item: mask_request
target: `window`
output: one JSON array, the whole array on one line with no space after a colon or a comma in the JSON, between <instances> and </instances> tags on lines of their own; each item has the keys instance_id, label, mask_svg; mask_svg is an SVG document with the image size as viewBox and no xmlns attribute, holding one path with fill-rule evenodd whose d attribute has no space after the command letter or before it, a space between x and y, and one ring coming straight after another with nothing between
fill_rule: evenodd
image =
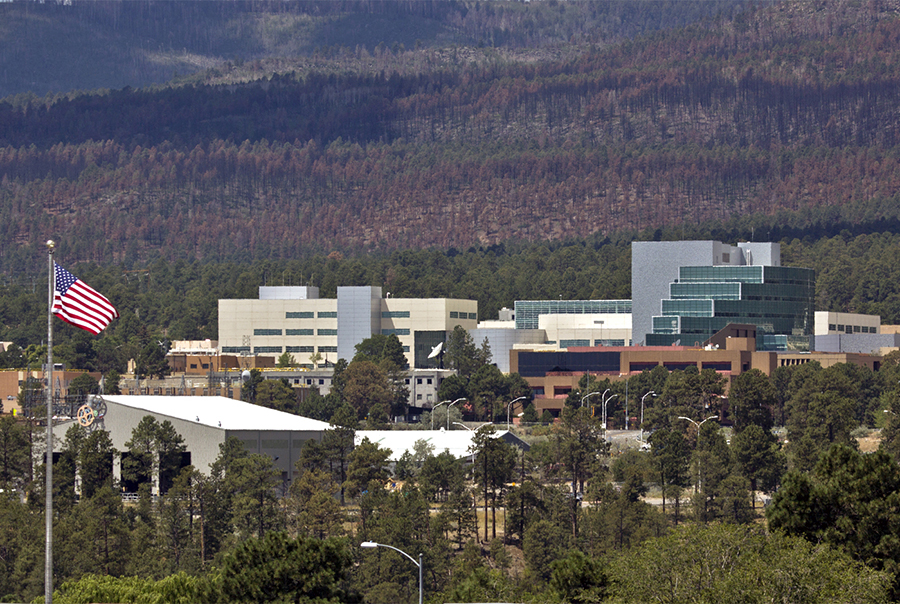
<instances>
[{"instance_id":1,"label":"window","mask_svg":"<svg viewBox=\"0 0 900 604\"><path fill-rule=\"evenodd\" d=\"M726 253L728 252L722 254L722 262L725 263L730 263L730 253Z\"/></svg>"},{"instance_id":2,"label":"window","mask_svg":"<svg viewBox=\"0 0 900 604\"><path fill-rule=\"evenodd\" d=\"M381 331L382 335L395 335L399 336L403 335L407 336L410 335L410 329L406 328L399 328L397 329L382 329Z\"/></svg>"},{"instance_id":3,"label":"window","mask_svg":"<svg viewBox=\"0 0 900 604\"><path fill-rule=\"evenodd\" d=\"M384 318L410 318L410 311L382 311L381 315L383 319Z\"/></svg>"},{"instance_id":4,"label":"window","mask_svg":"<svg viewBox=\"0 0 900 604\"><path fill-rule=\"evenodd\" d=\"M318 312L318 318L337 318L337 312L335 311L322 311Z\"/></svg>"},{"instance_id":5,"label":"window","mask_svg":"<svg viewBox=\"0 0 900 604\"><path fill-rule=\"evenodd\" d=\"M282 329L274 329L258 328L254 330L253 335L258 336L282 336Z\"/></svg>"},{"instance_id":6,"label":"window","mask_svg":"<svg viewBox=\"0 0 900 604\"><path fill-rule=\"evenodd\" d=\"M451 311L450 314L450 318L453 319L455 318L459 318L459 312L457 311Z\"/></svg>"},{"instance_id":7,"label":"window","mask_svg":"<svg viewBox=\"0 0 900 604\"><path fill-rule=\"evenodd\" d=\"M831 331L836 331L836 325L834 324L829 324L828 326L828 330Z\"/></svg>"},{"instance_id":8,"label":"window","mask_svg":"<svg viewBox=\"0 0 900 604\"><path fill-rule=\"evenodd\" d=\"M422 394L417 394L416 396L417 400L422 400Z\"/></svg>"},{"instance_id":9,"label":"window","mask_svg":"<svg viewBox=\"0 0 900 604\"><path fill-rule=\"evenodd\" d=\"M314 346L286 346L286 351L292 353L314 353Z\"/></svg>"},{"instance_id":10,"label":"window","mask_svg":"<svg viewBox=\"0 0 900 604\"><path fill-rule=\"evenodd\" d=\"M427 378L426 383L428 385L432 385L433 381L432 378Z\"/></svg>"},{"instance_id":11,"label":"window","mask_svg":"<svg viewBox=\"0 0 900 604\"><path fill-rule=\"evenodd\" d=\"M233 354L250 353L250 346L224 346L221 351L225 354Z\"/></svg>"},{"instance_id":12,"label":"window","mask_svg":"<svg viewBox=\"0 0 900 604\"><path fill-rule=\"evenodd\" d=\"M417 378L416 383L419 385L423 384L422 383L422 378Z\"/></svg>"},{"instance_id":13,"label":"window","mask_svg":"<svg viewBox=\"0 0 900 604\"><path fill-rule=\"evenodd\" d=\"M324 353L337 353L337 346L319 346L317 351Z\"/></svg>"},{"instance_id":14,"label":"window","mask_svg":"<svg viewBox=\"0 0 900 604\"><path fill-rule=\"evenodd\" d=\"M471 320L477 320L477 313L468 313L468 318Z\"/></svg>"},{"instance_id":15,"label":"window","mask_svg":"<svg viewBox=\"0 0 900 604\"><path fill-rule=\"evenodd\" d=\"M317 331L317 335L322 336L336 336L337 334L338 329L318 329Z\"/></svg>"},{"instance_id":16,"label":"window","mask_svg":"<svg viewBox=\"0 0 900 604\"><path fill-rule=\"evenodd\" d=\"M253 348L255 354L261 354L282 353L283 351L281 346L258 346Z\"/></svg>"},{"instance_id":17,"label":"window","mask_svg":"<svg viewBox=\"0 0 900 604\"><path fill-rule=\"evenodd\" d=\"M191 363L190 366L191 369L195 369L197 368L197 364L195 363Z\"/></svg>"},{"instance_id":18,"label":"window","mask_svg":"<svg viewBox=\"0 0 900 604\"><path fill-rule=\"evenodd\" d=\"M314 318L314 313L311 311L304 311L300 312L286 312L286 319L295 319Z\"/></svg>"},{"instance_id":19,"label":"window","mask_svg":"<svg viewBox=\"0 0 900 604\"><path fill-rule=\"evenodd\" d=\"M315 334L313 329L285 329L285 335L290 336L311 336Z\"/></svg>"},{"instance_id":20,"label":"window","mask_svg":"<svg viewBox=\"0 0 900 604\"><path fill-rule=\"evenodd\" d=\"M324 379L320 378L318 381L319 385L324 385Z\"/></svg>"},{"instance_id":21,"label":"window","mask_svg":"<svg viewBox=\"0 0 900 604\"><path fill-rule=\"evenodd\" d=\"M203 365L202 363L202 368L205 369L209 369L209 365L208 363L204 363Z\"/></svg>"}]
</instances>

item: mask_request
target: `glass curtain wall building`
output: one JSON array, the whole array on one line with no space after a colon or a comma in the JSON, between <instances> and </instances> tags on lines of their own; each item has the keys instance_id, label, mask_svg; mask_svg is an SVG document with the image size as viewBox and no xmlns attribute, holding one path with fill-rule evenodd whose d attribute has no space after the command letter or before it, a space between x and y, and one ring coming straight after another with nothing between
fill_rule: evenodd
<instances>
[{"instance_id":1,"label":"glass curtain wall building","mask_svg":"<svg viewBox=\"0 0 900 604\"><path fill-rule=\"evenodd\" d=\"M661 300L661 314L652 317L652 333L647 335L647 345L669 345L679 341L684 345L700 344L730 323L748 323L758 325L757 348L761 350L782 350L809 349L809 336L813 333L814 314L815 272L811 269L776 266L745 265L741 266L683 266L679 268L678 279L669 284L669 298Z\"/></svg>"}]
</instances>

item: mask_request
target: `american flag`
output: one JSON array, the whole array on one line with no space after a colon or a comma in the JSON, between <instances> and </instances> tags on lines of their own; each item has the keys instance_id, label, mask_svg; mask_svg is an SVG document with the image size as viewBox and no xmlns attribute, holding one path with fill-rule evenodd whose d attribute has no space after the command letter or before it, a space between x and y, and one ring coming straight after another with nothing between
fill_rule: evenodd
<instances>
[{"instance_id":1,"label":"american flag","mask_svg":"<svg viewBox=\"0 0 900 604\"><path fill-rule=\"evenodd\" d=\"M100 294L54 262L55 279L54 298L52 313L64 321L97 335L115 318L119 316L118 312L108 299Z\"/></svg>"}]
</instances>

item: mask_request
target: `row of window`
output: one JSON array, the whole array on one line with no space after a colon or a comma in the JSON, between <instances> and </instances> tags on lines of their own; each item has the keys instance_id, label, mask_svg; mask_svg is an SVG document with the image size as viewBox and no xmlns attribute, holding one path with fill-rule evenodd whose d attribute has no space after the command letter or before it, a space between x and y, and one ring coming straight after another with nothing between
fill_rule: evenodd
<instances>
[{"instance_id":1,"label":"row of window","mask_svg":"<svg viewBox=\"0 0 900 604\"><path fill-rule=\"evenodd\" d=\"M829 331L833 331L842 332L847 334L856 333L877 333L877 328L874 327L854 325L828 324Z\"/></svg>"},{"instance_id":2,"label":"row of window","mask_svg":"<svg viewBox=\"0 0 900 604\"><path fill-rule=\"evenodd\" d=\"M462 319L477 320L477 313L469 313L465 312L451 311L449 315L451 319Z\"/></svg>"},{"instance_id":3,"label":"row of window","mask_svg":"<svg viewBox=\"0 0 900 604\"><path fill-rule=\"evenodd\" d=\"M313 346L287 346L283 348L280 346L256 346L252 348L253 354L269 354L286 352L291 353L313 353L317 350L321 353L337 353L337 346L318 346L317 348ZM248 346L226 346L222 348L222 354L249 354L252 349ZM410 346L403 346L403 351L406 353L410 351Z\"/></svg>"},{"instance_id":4,"label":"row of window","mask_svg":"<svg viewBox=\"0 0 900 604\"><path fill-rule=\"evenodd\" d=\"M284 335L293 336L310 336L314 335L314 329L289 329L283 330L279 329L259 328L253 330L253 336L280 336ZM336 336L338 331L337 329L325 328L316 330L316 335L323 336Z\"/></svg>"},{"instance_id":5,"label":"row of window","mask_svg":"<svg viewBox=\"0 0 900 604\"><path fill-rule=\"evenodd\" d=\"M315 313L312 311L290 311L286 312L286 319L310 319L315 318ZM318 311L318 318L337 318L337 311Z\"/></svg>"},{"instance_id":6,"label":"row of window","mask_svg":"<svg viewBox=\"0 0 900 604\"><path fill-rule=\"evenodd\" d=\"M574 339L566 340L564 339L559 341L559 348L584 347L591 347L591 341L587 339ZM596 339L593 343L594 347L603 346L625 346L625 339ZM555 342L547 342L547 344L555 344Z\"/></svg>"},{"instance_id":7,"label":"row of window","mask_svg":"<svg viewBox=\"0 0 900 604\"><path fill-rule=\"evenodd\" d=\"M406 328L398 328L394 329L382 329L382 335L395 335L399 336L403 335L406 336L410 335L410 329Z\"/></svg>"},{"instance_id":8,"label":"row of window","mask_svg":"<svg viewBox=\"0 0 900 604\"><path fill-rule=\"evenodd\" d=\"M284 348L280 346L257 346L253 347L253 354L280 354L285 351L291 353L311 353L315 352L315 347L311 346L288 346ZM250 352L250 347L223 347L223 353L237 354ZM337 353L337 346L318 346L318 352L323 353Z\"/></svg>"}]
</instances>

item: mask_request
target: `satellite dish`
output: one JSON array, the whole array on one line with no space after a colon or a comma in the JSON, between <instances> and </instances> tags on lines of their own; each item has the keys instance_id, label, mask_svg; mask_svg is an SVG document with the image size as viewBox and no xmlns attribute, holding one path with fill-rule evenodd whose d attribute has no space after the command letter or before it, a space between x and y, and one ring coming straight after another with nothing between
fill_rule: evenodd
<instances>
[{"instance_id":1,"label":"satellite dish","mask_svg":"<svg viewBox=\"0 0 900 604\"><path fill-rule=\"evenodd\" d=\"M443 342L439 342L432 350L428 356L427 358L430 359L437 357L442 351L443 346Z\"/></svg>"}]
</instances>

